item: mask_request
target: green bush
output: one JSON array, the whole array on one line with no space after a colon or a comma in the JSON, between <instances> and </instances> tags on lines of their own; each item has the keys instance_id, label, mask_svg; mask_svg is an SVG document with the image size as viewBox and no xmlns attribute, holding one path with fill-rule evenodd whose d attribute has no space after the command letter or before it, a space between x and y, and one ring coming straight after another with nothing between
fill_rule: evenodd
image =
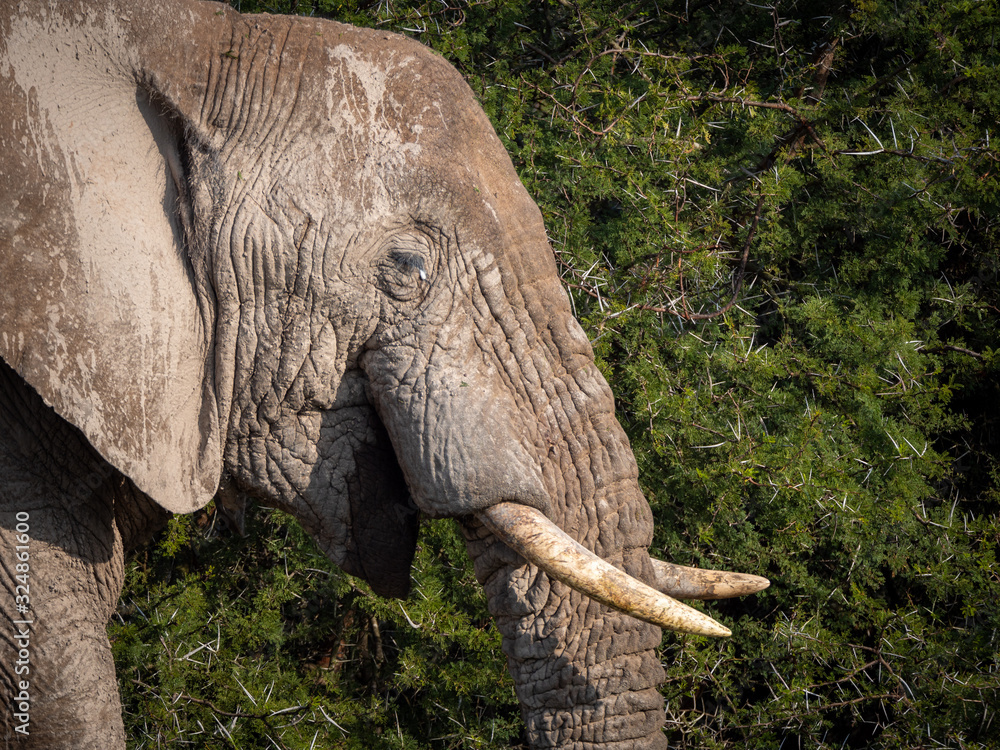
<instances>
[{"instance_id":1,"label":"green bush","mask_svg":"<svg viewBox=\"0 0 1000 750\"><path fill-rule=\"evenodd\" d=\"M763 595L707 606L735 631L727 642L667 635L663 643L668 736L673 748L998 748L1000 485L996 332L1000 327L1000 195L998 6L993 1L809 3L522 1L357 3L319 0L311 4L233 3L242 9L313 13L406 33L441 51L470 81L545 218L565 283L616 396L658 524L653 553L676 562L762 573L774 582ZM182 740L200 747L514 747L519 743L519 714L502 655L459 537L447 521L424 524L410 600L386 602L329 565L290 519L259 510L246 540L207 532L216 517L212 511L176 521L157 546L135 559L112 635L134 747L155 747Z\"/></svg>"},{"instance_id":2,"label":"green bush","mask_svg":"<svg viewBox=\"0 0 1000 750\"><path fill-rule=\"evenodd\" d=\"M126 590L111 630L132 747L155 747L188 744L206 748L419 747L506 747L519 731L519 713L503 659L496 658L501 642L486 613L484 597L467 564L464 542L453 527L443 522L426 523L414 570L416 585L406 603L377 598L365 584L340 572L319 552L293 519L277 511L259 509L251 514L244 539L226 530L213 506L190 517L177 517L159 544L140 554L130 567ZM176 545L176 527L185 527L181 546Z\"/></svg>"}]
</instances>

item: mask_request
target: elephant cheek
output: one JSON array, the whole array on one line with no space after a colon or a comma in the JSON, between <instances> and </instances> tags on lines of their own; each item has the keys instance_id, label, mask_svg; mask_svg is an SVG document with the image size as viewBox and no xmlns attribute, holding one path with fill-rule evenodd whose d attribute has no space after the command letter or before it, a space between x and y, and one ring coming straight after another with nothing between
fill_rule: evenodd
<instances>
[{"instance_id":1,"label":"elephant cheek","mask_svg":"<svg viewBox=\"0 0 1000 750\"><path fill-rule=\"evenodd\" d=\"M233 442L227 465L239 489L295 516L325 554L345 571L366 580L377 594L405 598L410 586L410 567L415 550L419 520L389 439L373 409L366 403L353 403L321 411L286 413L267 432Z\"/></svg>"},{"instance_id":2,"label":"elephant cheek","mask_svg":"<svg viewBox=\"0 0 1000 750\"><path fill-rule=\"evenodd\" d=\"M415 551L419 519L387 435L371 407L364 405L324 413L318 450L321 457L309 474L308 486L292 510L327 556L347 572L366 580L379 595L404 598L409 591L411 562Z\"/></svg>"}]
</instances>

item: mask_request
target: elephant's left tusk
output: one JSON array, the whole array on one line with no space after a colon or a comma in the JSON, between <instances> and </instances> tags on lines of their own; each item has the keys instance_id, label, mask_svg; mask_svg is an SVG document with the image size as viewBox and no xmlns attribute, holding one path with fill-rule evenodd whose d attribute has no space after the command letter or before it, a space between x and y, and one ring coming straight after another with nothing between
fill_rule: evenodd
<instances>
[{"instance_id":1,"label":"elephant's left tusk","mask_svg":"<svg viewBox=\"0 0 1000 750\"><path fill-rule=\"evenodd\" d=\"M637 618L674 631L713 636L730 636L731 631L701 612L685 605L630 576L599 557L574 540L536 509L513 502L503 502L475 513L486 528L530 562L536 565L552 577L604 604Z\"/></svg>"},{"instance_id":2,"label":"elephant's left tusk","mask_svg":"<svg viewBox=\"0 0 1000 750\"><path fill-rule=\"evenodd\" d=\"M681 599L714 600L746 595L756 593L767 588L770 584L769 579L756 575L694 568L652 559L656 579L653 587L663 593Z\"/></svg>"}]
</instances>

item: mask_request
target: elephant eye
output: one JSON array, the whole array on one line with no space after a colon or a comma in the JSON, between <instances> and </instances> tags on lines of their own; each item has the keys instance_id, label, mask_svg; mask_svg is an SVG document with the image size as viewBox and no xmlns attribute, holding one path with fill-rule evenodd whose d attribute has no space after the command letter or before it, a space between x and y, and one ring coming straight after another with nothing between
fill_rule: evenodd
<instances>
[{"instance_id":1,"label":"elephant eye","mask_svg":"<svg viewBox=\"0 0 1000 750\"><path fill-rule=\"evenodd\" d=\"M426 281L428 277L426 271L424 259L420 254L406 251L395 250L390 253L390 259L403 273L411 275L415 273L421 281Z\"/></svg>"},{"instance_id":2,"label":"elephant eye","mask_svg":"<svg viewBox=\"0 0 1000 750\"><path fill-rule=\"evenodd\" d=\"M429 286L429 276L426 259L422 253L409 250L395 249L388 253L384 262L381 274L383 287L390 296L399 301L408 302L418 301L424 296Z\"/></svg>"}]
</instances>

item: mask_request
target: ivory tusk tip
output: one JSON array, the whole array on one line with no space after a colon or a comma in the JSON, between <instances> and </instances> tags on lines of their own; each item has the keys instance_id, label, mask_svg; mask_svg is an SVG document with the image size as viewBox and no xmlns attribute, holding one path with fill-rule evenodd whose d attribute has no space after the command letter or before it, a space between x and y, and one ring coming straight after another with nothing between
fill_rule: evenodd
<instances>
[{"instance_id":1,"label":"ivory tusk tip","mask_svg":"<svg viewBox=\"0 0 1000 750\"><path fill-rule=\"evenodd\" d=\"M770 584L769 579L756 575L694 568L677 565L654 559L653 564L656 589L670 596L681 599L717 600L753 594L766 589Z\"/></svg>"},{"instance_id":2,"label":"ivory tusk tip","mask_svg":"<svg viewBox=\"0 0 1000 750\"><path fill-rule=\"evenodd\" d=\"M712 627L707 627L703 630L695 632L682 630L678 631L674 628L668 628L677 632L689 632L690 634L707 636L712 637L729 637L732 635L732 631L711 618L707 618L712 623Z\"/></svg>"},{"instance_id":3,"label":"ivory tusk tip","mask_svg":"<svg viewBox=\"0 0 1000 750\"><path fill-rule=\"evenodd\" d=\"M714 637L731 637L732 631L708 615L661 594L661 599L645 608L631 610L619 608L626 613L667 630L687 634Z\"/></svg>"}]
</instances>

